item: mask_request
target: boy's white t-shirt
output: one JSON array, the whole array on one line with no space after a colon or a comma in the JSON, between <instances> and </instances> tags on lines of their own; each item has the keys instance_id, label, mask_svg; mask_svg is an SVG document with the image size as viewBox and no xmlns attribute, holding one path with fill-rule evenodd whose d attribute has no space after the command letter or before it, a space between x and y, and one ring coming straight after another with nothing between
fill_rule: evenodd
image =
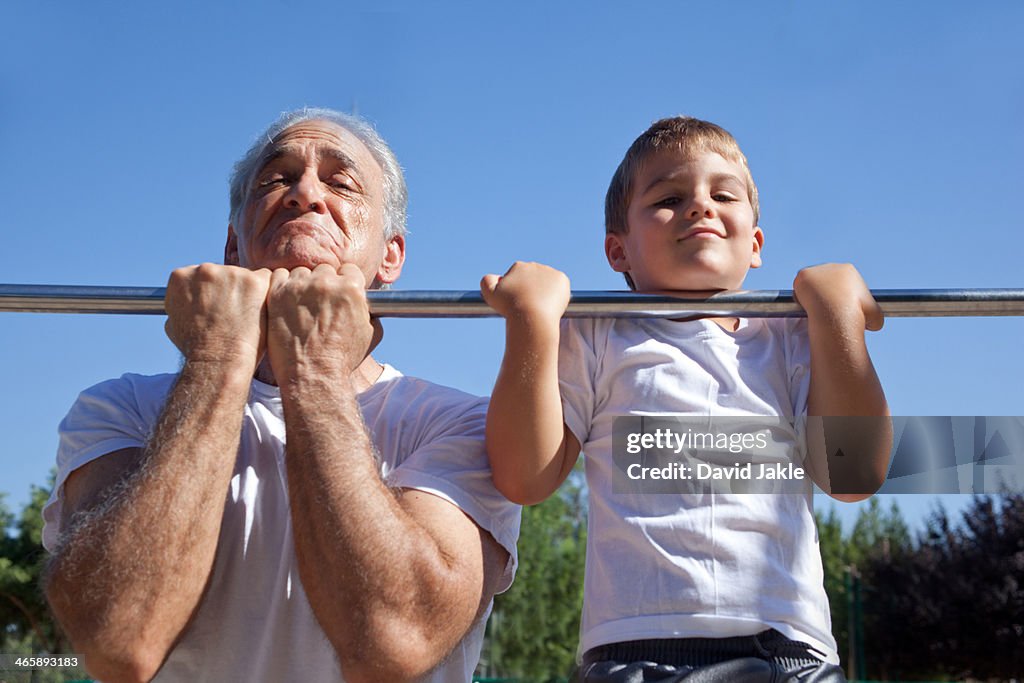
<instances>
[{"instance_id":1,"label":"boy's white t-shirt","mask_svg":"<svg viewBox=\"0 0 1024 683\"><path fill-rule=\"evenodd\" d=\"M571 319L562 322L559 362L560 387L566 424L581 444L585 457L590 506L582 631L583 652L603 644L642 639L743 636L774 628L790 638L812 645L827 662L838 664L813 513L811 482L805 479L798 494L688 493L670 494L616 493L613 489L612 425L617 416L806 416L810 365L806 321L794 319L742 319L738 331L729 332L708 320L682 322L660 319ZM783 456L800 467L805 455L802 420L791 419L772 437L784 445Z\"/></svg>"},{"instance_id":2,"label":"boy's white t-shirt","mask_svg":"<svg viewBox=\"0 0 1024 683\"><path fill-rule=\"evenodd\" d=\"M240 446L228 492L210 584L197 612L154 680L159 681L343 681L338 661L311 609L300 580L288 504L283 412L278 388L254 380L242 423ZM444 498L461 509L510 553L500 590L510 586L516 563L519 509L494 489L483 445L486 400L403 374L387 365L377 382L357 397L367 429L378 452L382 477L389 486L422 490ZM125 375L84 390L60 426L57 480L44 510L43 545L53 551L59 540L64 481L71 472L96 458L124 448L143 447L157 421L176 375ZM423 680L438 683L470 680L480 656L488 608L450 655Z\"/></svg>"}]
</instances>

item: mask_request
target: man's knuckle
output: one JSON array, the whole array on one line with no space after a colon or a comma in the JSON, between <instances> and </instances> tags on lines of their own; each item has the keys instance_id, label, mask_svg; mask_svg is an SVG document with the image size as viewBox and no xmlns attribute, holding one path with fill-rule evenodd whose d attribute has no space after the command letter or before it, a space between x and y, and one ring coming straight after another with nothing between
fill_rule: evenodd
<instances>
[{"instance_id":1,"label":"man's knuckle","mask_svg":"<svg viewBox=\"0 0 1024 683\"><path fill-rule=\"evenodd\" d=\"M208 262L204 262L196 266L196 273L204 277L208 277L212 275L216 274L218 269L216 265Z\"/></svg>"},{"instance_id":2,"label":"man's knuckle","mask_svg":"<svg viewBox=\"0 0 1024 683\"><path fill-rule=\"evenodd\" d=\"M364 294L364 290L359 282L352 278L343 278L337 285L340 293L347 298L358 298Z\"/></svg>"},{"instance_id":3,"label":"man's knuckle","mask_svg":"<svg viewBox=\"0 0 1024 683\"><path fill-rule=\"evenodd\" d=\"M317 297L325 297L330 295L334 289L334 285L325 279L323 278L313 278L303 287Z\"/></svg>"}]
</instances>

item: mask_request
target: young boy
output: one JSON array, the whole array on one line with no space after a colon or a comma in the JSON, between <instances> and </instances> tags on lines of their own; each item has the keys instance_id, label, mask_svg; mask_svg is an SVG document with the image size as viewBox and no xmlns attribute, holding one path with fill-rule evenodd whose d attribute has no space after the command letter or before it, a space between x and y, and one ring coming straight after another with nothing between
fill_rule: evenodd
<instances>
[{"instance_id":1,"label":"young boy","mask_svg":"<svg viewBox=\"0 0 1024 683\"><path fill-rule=\"evenodd\" d=\"M825 456L820 423L803 428L805 416L888 416L887 404L864 342L864 330L881 328L883 315L857 271L850 265L827 264L799 271L792 287L807 319L571 319L560 323L571 292L566 275L538 264L517 263L502 277L485 275L480 287L487 302L506 318L506 350L487 416L487 447L497 488L516 503L535 504L550 496L565 479L583 449L590 496L589 533L582 628L584 681L677 681L693 672L692 681L785 680L843 681L831 627L812 509L810 480L840 500L860 500L877 489L887 472L892 437L884 419L856 431L857 451ZM741 288L749 268L760 267L764 234L758 226L757 192L745 158L731 134L713 124L684 116L658 121L633 143L612 179L606 199L605 251L610 265L638 292L710 293ZM779 417L793 428L775 431L786 458L809 473L798 494L703 493L668 495L627 494L614 488L613 420L620 415L750 416ZM866 475L852 489L837 480L835 464ZM826 428L825 439L832 446L835 435Z\"/></svg>"}]
</instances>

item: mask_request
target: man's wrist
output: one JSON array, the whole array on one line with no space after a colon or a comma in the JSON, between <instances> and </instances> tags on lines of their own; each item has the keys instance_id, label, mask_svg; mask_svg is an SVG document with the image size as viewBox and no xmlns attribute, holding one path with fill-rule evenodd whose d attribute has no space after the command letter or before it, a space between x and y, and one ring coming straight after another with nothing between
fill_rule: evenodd
<instances>
[{"instance_id":1,"label":"man's wrist","mask_svg":"<svg viewBox=\"0 0 1024 683\"><path fill-rule=\"evenodd\" d=\"M252 380L256 364L252 353L247 359L243 354L232 358L205 357L201 354L197 357L186 357L181 372L182 376L192 375L201 376L211 381L215 381L225 389L243 386L248 387Z\"/></svg>"},{"instance_id":2,"label":"man's wrist","mask_svg":"<svg viewBox=\"0 0 1024 683\"><path fill-rule=\"evenodd\" d=\"M246 340L241 338L219 339L217 338L180 345L187 362L220 363L227 365L237 364L241 366L248 364L255 366L259 354L258 347L258 340Z\"/></svg>"},{"instance_id":3,"label":"man's wrist","mask_svg":"<svg viewBox=\"0 0 1024 683\"><path fill-rule=\"evenodd\" d=\"M329 394L349 394L354 396L356 392L352 375L353 371L345 360L337 358L327 358L315 359L307 358L300 361L293 361L285 365L282 373L274 372L281 389L283 399L296 398L304 396L323 396Z\"/></svg>"}]
</instances>

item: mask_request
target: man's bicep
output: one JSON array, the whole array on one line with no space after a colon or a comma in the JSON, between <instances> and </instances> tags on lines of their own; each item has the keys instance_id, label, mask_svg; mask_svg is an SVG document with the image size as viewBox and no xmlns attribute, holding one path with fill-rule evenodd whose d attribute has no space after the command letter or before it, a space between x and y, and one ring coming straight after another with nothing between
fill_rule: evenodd
<instances>
[{"instance_id":1,"label":"man's bicep","mask_svg":"<svg viewBox=\"0 0 1024 683\"><path fill-rule=\"evenodd\" d=\"M92 510L99 506L112 495L123 481L137 470L141 462L143 452L141 448L134 447L117 450L89 461L69 474L63 485L61 512L61 528L65 530L70 529L72 517L77 513Z\"/></svg>"}]
</instances>

